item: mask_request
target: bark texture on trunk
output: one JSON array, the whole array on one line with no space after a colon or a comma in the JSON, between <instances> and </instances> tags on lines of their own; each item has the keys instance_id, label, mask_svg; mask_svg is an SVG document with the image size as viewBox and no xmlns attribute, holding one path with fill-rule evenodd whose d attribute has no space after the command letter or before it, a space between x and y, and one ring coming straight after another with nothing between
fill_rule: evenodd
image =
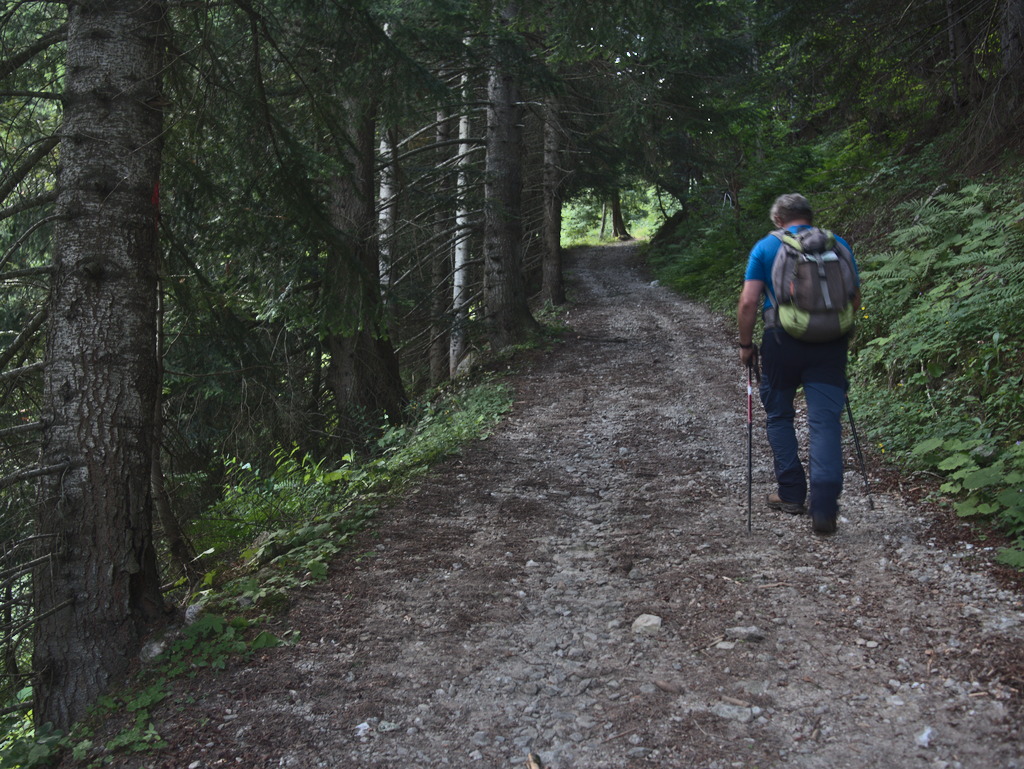
<instances>
[{"instance_id":1,"label":"bark texture on trunk","mask_svg":"<svg viewBox=\"0 0 1024 769\"><path fill-rule=\"evenodd\" d=\"M428 351L429 365L429 380L432 387L436 386L447 379L449 370L448 355L450 347L451 287L452 254L449 246L436 249L431 261L430 299L431 303L431 327ZM456 235L450 209L443 206L436 211L435 230L438 243L455 243ZM437 127L434 139L442 149L451 140L452 128L452 117L443 109L436 114ZM455 192L455 174L447 171L444 176L444 190ZM436 161L439 166L450 161L450 150L440 149L437 154Z\"/></svg>"},{"instance_id":2,"label":"bark texture on trunk","mask_svg":"<svg viewBox=\"0 0 1024 769\"><path fill-rule=\"evenodd\" d=\"M459 368L467 353L467 341L466 326L468 322L469 292L468 266L470 259L470 243L472 223L467 201L469 188L470 144L471 121L467 111L460 116L456 190L455 243L453 251L452 280L452 323L449 348L449 377L456 378ZM468 75L462 76L462 91L468 103L470 94Z\"/></svg>"},{"instance_id":3,"label":"bark texture on trunk","mask_svg":"<svg viewBox=\"0 0 1024 769\"><path fill-rule=\"evenodd\" d=\"M156 354L156 212L162 114L159 108L166 4L158 0L88 0L69 4L65 105L54 260L44 381L43 465L65 465L64 471L43 478L38 529L51 560L34 572L37 623L34 656L36 721L65 728L85 714L87 706L128 671L149 622L163 612L152 533L151 475L156 404L159 393Z\"/></svg>"},{"instance_id":4,"label":"bark texture on trunk","mask_svg":"<svg viewBox=\"0 0 1024 769\"><path fill-rule=\"evenodd\" d=\"M1017 110L1024 104L1024 96L1021 92L1024 88L1024 0L1005 0L1002 16L1000 35L1001 39L1002 73L1009 87L1003 90L1010 94L1010 108Z\"/></svg>"},{"instance_id":5,"label":"bark texture on trunk","mask_svg":"<svg viewBox=\"0 0 1024 769\"><path fill-rule=\"evenodd\" d=\"M522 128L523 112L516 75L513 71L514 49L510 40L496 39L493 51L494 59L488 81L488 94L485 185L484 288L485 312L489 341L496 350L524 341L537 326L528 307L522 267ZM516 16L517 8L510 3L501 13L505 24Z\"/></svg>"},{"instance_id":6,"label":"bark texture on trunk","mask_svg":"<svg viewBox=\"0 0 1024 769\"><path fill-rule=\"evenodd\" d=\"M156 398L154 402L152 463L151 468L151 491L153 499L154 517L162 531L162 536L173 566L179 570L193 589L198 587L202 575L199 571L195 549L180 523L172 507L170 495L167 491L163 469L161 453L163 445L163 411L161 398ZM163 287L157 284L157 320L155 344L156 348L157 381L162 383L164 374ZM159 273L163 272L161 255L158 250Z\"/></svg>"},{"instance_id":7,"label":"bark texture on trunk","mask_svg":"<svg viewBox=\"0 0 1024 769\"><path fill-rule=\"evenodd\" d=\"M548 100L545 110L543 160L543 235L544 251L542 267L542 299L554 305L565 304L565 296L562 269L562 252L560 242L562 219L562 208L561 187L563 176L560 163L562 139L562 129L559 119L559 103L553 96Z\"/></svg>"},{"instance_id":8,"label":"bark texture on trunk","mask_svg":"<svg viewBox=\"0 0 1024 769\"><path fill-rule=\"evenodd\" d=\"M374 204L374 124L371 107L352 99L345 107L350 121L348 149L344 161L350 172L331 179L331 222L336 231L336 241L330 245L324 283L327 329L326 347L330 355L327 382L334 396L338 414L340 438L347 444L358 443L387 415L399 422L406 401L397 356L386 333L381 293L377 241L378 224Z\"/></svg>"},{"instance_id":9,"label":"bark texture on trunk","mask_svg":"<svg viewBox=\"0 0 1024 769\"><path fill-rule=\"evenodd\" d=\"M971 42L972 34L965 16L962 0L946 0L946 7L949 51L950 59L953 64L951 92L955 107L959 108L975 106L983 97L985 85L977 65L975 47Z\"/></svg>"},{"instance_id":10,"label":"bark texture on trunk","mask_svg":"<svg viewBox=\"0 0 1024 769\"><path fill-rule=\"evenodd\" d=\"M393 281L392 271L394 258L392 251L397 215L397 197L398 193L397 174L397 156L395 139L392 131L385 131L380 139L379 152L382 160L379 183L379 272L382 291L389 292Z\"/></svg>"},{"instance_id":11,"label":"bark texture on trunk","mask_svg":"<svg viewBox=\"0 0 1024 769\"><path fill-rule=\"evenodd\" d=\"M632 238L626 227L622 211L620 192L616 190L611 201L611 213L613 233L613 237L622 240L631 240Z\"/></svg>"}]
</instances>

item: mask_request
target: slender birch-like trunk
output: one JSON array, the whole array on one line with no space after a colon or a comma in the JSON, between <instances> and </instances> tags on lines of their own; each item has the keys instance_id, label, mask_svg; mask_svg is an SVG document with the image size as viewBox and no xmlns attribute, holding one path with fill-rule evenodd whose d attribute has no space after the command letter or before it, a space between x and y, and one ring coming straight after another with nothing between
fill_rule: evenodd
<instances>
[{"instance_id":1,"label":"slender birch-like trunk","mask_svg":"<svg viewBox=\"0 0 1024 769\"><path fill-rule=\"evenodd\" d=\"M468 322L469 293L468 288L468 265L470 257L471 220L467 201L468 197L470 156L471 147L470 142L471 123L468 111L464 111L459 120L459 146L458 155L456 228L453 255L452 294L452 325L449 350L449 375L455 379L459 366L466 354L466 326ZM462 77L462 88L465 101L469 101L469 76L465 73Z\"/></svg>"}]
</instances>

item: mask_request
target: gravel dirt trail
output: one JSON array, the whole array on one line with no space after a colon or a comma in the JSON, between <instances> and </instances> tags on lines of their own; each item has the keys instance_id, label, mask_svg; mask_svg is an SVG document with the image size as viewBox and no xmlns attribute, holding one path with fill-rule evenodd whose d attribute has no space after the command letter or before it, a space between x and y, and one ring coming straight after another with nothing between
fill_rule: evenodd
<instances>
[{"instance_id":1,"label":"gravel dirt trail","mask_svg":"<svg viewBox=\"0 0 1024 769\"><path fill-rule=\"evenodd\" d=\"M1022 726L1024 614L1021 595L989 577L983 548L928 539L933 514L880 489L870 510L851 449L838 534L829 538L814 536L807 518L768 511L761 501L772 487L759 404L755 410L753 531L747 532L746 382L727 323L651 282L637 264L634 244L579 251L571 258L568 338L512 376L516 406L494 435L439 466L379 516L321 585L299 594L285 623L301 631L301 642L226 671L181 684L177 702L157 712L157 728L172 747L122 765L188 769L223 766L313 768L527 767L529 753L547 769L900 768L1024 769ZM651 627L633 626L646 614Z\"/></svg>"}]
</instances>

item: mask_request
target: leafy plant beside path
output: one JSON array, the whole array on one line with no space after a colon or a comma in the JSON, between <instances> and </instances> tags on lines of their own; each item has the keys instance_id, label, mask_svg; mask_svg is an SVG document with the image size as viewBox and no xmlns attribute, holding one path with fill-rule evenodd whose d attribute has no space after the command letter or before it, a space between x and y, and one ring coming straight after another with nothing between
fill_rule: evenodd
<instances>
[{"instance_id":1,"label":"leafy plant beside path","mask_svg":"<svg viewBox=\"0 0 1024 769\"><path fill-rule=\"evenodd\" d=\"M226 491L211 515L202 517L194 534L201 547L226 566L233 578L207 574L207 584L217 586L214 595L231 597L275 612L287 602L287 592L302 583L326 579L329 561L372 514L381 495L395 491L437 461L457 451L465 442L487 435L511 404L511 397L506 385L493 381L462 389L454 388L435 402L425 401L416 419L406 425L388 427L378 439L375 454L365 457L347 453L338 467L316 460L296 449L274 451L275 468L266 478L249 463L231 458Z\"/></svg>"},{"instance_id":2,"label":"leafy plant beside path","mask_svg":"<svg viewBox=\"0 0 1024 769\"><path fill-rule=\"evenodd\" d=\"M1024 333L1024 204L1019 201L1020 178L997 184L977 183L900 206L896 213L900 223L886 239L888 250L865 258L863 268L868 297L860 322L862 343L857 360L858 406L870 416L885 447L903 457L908 468L938 472L946 479L940 490L954 498L958 516L996 516L1020 545L1024 545L1024 360L1021 347ZM1024 567L1024 549L1002 551L1001 561Z\"/></svg>"}]
</instances>

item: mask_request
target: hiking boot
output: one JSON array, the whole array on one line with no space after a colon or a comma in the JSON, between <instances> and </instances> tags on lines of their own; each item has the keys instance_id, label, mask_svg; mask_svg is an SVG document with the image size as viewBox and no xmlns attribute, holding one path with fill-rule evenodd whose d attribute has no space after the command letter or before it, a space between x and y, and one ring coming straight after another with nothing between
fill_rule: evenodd
<instances>
[{"instance_id":1,"label":"hiking boot","mask_svg":"<svg viewBox=\"0 0 1024 769\"><path fill-rule=\"evenodd\" d=\"M788 514L797 515L805 513L807 509L801 504L783 501L777 493L769 493L766 500L767 504L770 509L779 510Z\"/></svg>"},{"instance_id":2,"label":"hiking boot","mask_svg":"<svg viewBox=\"0 0 1024 769\"><path fill-rule=\"evenodd\" d=\"M822 535L830 535L836 532L837 528L837 515L832 515L816 514L812 513L812 529L814 533Z\"/></svg>"}]
</instances>

